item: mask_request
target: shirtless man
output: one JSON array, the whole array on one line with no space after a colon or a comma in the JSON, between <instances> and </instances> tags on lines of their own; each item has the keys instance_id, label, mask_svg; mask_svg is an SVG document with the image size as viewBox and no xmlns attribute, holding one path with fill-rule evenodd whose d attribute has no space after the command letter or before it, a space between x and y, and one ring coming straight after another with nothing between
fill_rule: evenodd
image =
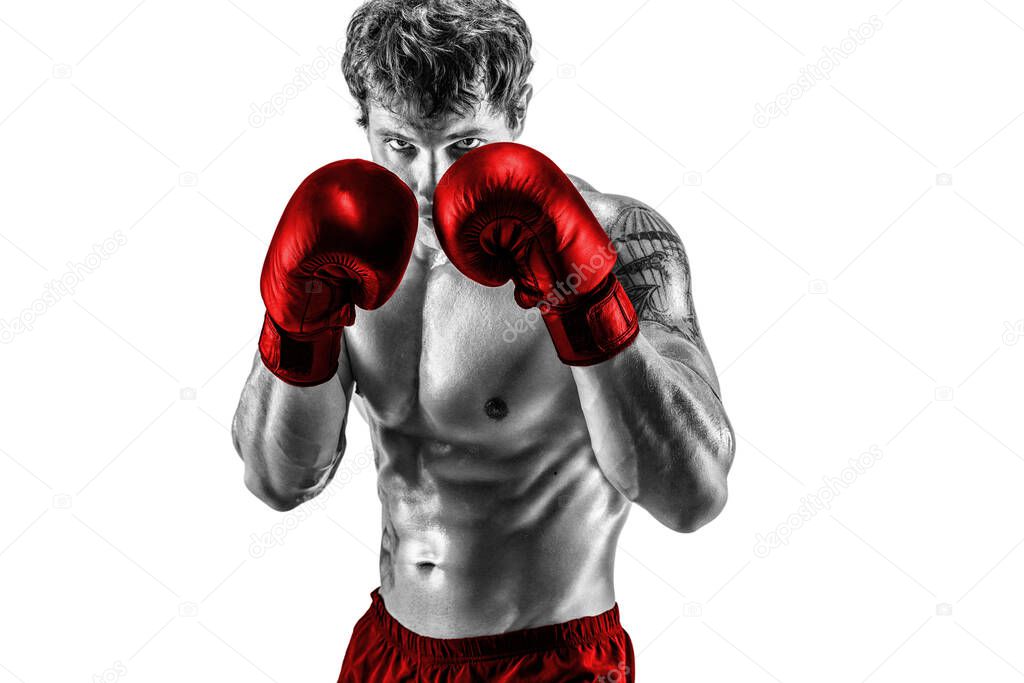
<instances>
[{"instance_id":1,"label":"shirtless man","mask_svg":"<svg viewBox=\"0 0 1024 683\"><path fill-rule=\"evenodd\" d=\"M343 68L375 161L338 161L311 174L288 203L268 253L260 288L268 309L257 354L233 423L234 444L245 464L245 486L275 510L289 510L323 491L343 457L348 409L353 402L371 429L382 511L380 586L353 632L339 681L635 680L632 644L619 623L613 581L616 544L633 502L673 531L692 532L715 517L724 506L735 440L694 311L686 253L676 231L653 208L628 197L602 193L578 178L564 175L546 157L514 142L521 134L530 97L531 37L522 17L502 0L368 0L351 17ZM565 269L582 261L597 268L574 282ZM505 214L486 223L496 200Z\"/></svg>"}]
</instances>

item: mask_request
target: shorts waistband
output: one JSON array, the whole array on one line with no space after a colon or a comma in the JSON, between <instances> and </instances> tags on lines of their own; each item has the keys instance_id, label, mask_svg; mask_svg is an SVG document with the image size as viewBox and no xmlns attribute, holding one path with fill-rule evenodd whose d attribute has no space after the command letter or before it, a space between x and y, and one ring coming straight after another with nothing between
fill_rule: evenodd
<instances>
[{"instance_id":1,"label":"shorts waistband","mask_svg":"<svg viewBox=\"0 0 1024 683\"><path fill-rule=\"evenodd\" d=\"M445 639L436 638L420 635L402 626L387 610L378 588L371 592L371 611L381 630L394 645L402 649L407 656L415 653L420 659L441 660L461 660L493 658L553 649L558 647L586 645L621 630L618 604L597 615L580 617L563 623L542 626L490 635Z\"/></svg>"}]
</instances>

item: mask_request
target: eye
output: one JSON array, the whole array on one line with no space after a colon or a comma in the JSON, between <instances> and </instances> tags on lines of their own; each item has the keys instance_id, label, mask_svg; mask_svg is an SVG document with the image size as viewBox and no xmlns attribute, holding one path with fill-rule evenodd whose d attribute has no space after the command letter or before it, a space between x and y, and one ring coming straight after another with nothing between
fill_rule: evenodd
<instances>
[{"instance_id":1,"label":"eye","mask_svg":"<svg viewBox=\"0 0 1024 683\"><path fill-rule=\"evenodd\" d=\"M390 150L397 152L405 152L410 151L413 147L410 143L394 138L385 138L384 142Z\"/></svg>"},{"instance_id":2,"label":"eye","mask_svg":"<svg viewBox=\"0 0 1024 683\"><path fill-rule=\"evenodd\" d=\"M466 151L480 146L483 144L483 140L479 138L465 138L455 143L458 150Z\"/></svg>"}]
</instances>

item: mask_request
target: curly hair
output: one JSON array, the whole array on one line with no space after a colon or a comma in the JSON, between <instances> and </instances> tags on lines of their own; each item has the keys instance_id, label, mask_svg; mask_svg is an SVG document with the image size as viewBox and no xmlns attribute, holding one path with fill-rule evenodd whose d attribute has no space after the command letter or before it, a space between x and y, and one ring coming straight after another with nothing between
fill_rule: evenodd
<instances>
[{"instance_id":1,"label":"curly hair","mask_svg":"<svg viewBox=\"0 0 1024 683\"><path fill-rule=\"evenodd\" d=\"M461 115L470 112L482 98L495 114L503 113L510 129L516 127L525 115L525 106L520 97L534 64L531 54L532 37L523 17L504 0L367 0L355 11L349 23L342 68L349 90L361 108L356 124L365 129L368 124L368 107L371 100L393 112L407 111L429 120L452 113Z\"/></svg>"}]
</instances>

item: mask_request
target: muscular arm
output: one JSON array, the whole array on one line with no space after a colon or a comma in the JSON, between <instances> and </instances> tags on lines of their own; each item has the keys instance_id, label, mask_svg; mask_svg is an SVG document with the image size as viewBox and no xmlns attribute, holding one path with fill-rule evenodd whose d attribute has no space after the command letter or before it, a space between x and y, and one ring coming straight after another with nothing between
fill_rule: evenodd
<instances>
[{"instance_id":1,"label":"muscular arm","mask_svg":"<svg viewBox=\"0 0 1024 683\"><path fill-rule=\"evenodd\" d=\"M608 361L593 366L572 368L595 454L604 474L615 487L667 526L678 531L693 531L714 518L723 508L727 495L726 477L734 455L734 435L720 398L718 379L700 332L691 296L689 264L680 238L663 217L642 203L622 196L582 193L615 244L618 256L615 272L636 309L642 332L631 346Z\"/></svg>"},{"instance_id":2,"label":"muscular arm","mask_svg":"<svg viewBox=\"0 0 1024 683\"><path fill-rule=\"evenodd\" d=\"M338 373L335 379L316 386L298 387L283 382L267 370L257 352L250 375L244 387L232 424L233 445L245 464L244 484L257 497L275 510L289 510L319 494L332 478L345 450L345 427L353 383L343 337Z\"/></svg>"}]
</instances>

